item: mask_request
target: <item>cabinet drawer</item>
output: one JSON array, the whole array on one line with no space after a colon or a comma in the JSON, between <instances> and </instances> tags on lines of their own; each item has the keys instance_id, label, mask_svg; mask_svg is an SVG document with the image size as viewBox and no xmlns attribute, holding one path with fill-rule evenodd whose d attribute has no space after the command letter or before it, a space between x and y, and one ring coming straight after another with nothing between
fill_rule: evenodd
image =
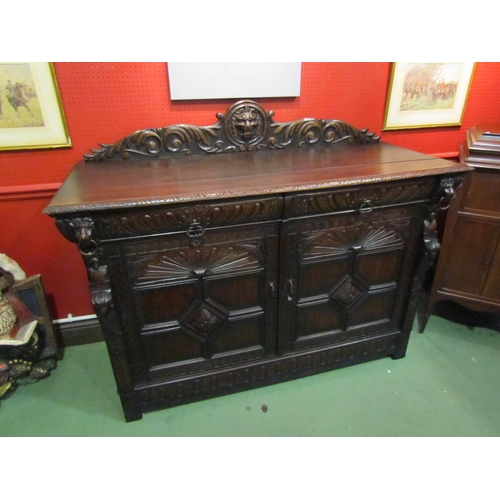
<instances>
[{"instance_id":1,"label":"cabinet drawer","mask_svg":"<svg viewBox=\"0 0 500 500\"><path fill-rule=\"evenodd\" d=\"M357 211L362 212L368 212L377 207L412 203L427 200L435 188L435 178L423 178L416 180L397 182L388 182L372 185L349 187L338 189L304 192L304 193L287 195L285 199L285 218L293 218L328 213Z\"/></svg>"},{"instance_id":2,"label":"cabinet drawer","mask_svg":"<svg viewBox=\"0 0 500 500\"><path fill-rule=\"evenodd\" d=\"M121 210L97 214L94 218L99 238L103 240L135 237L181 231L187 230L194 222L205 228L221 227L241 224L279 220L282 214L283 198L279 195L263 197L257 197L235 200L221 200L196 204L190 203L146 208Z\"/></svg>"}]
</instances>

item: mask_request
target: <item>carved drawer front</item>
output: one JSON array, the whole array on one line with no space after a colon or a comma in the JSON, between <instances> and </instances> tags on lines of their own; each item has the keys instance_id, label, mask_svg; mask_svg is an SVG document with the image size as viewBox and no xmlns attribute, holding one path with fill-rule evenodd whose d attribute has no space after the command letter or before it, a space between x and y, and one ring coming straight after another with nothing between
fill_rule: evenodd
<instances>
[{"instance_id":1,"label":"carved drawer front","mask_svg":"<svg viewBox=\"0 0 500 500\"><path fill-rule=\"evenodd\" d=\"M296 350L322 345L346 342L371 336L401 331L419 241L423 208L419 206L407 206L377 212L370 215L345 215L317 217L287 222L285 240L288 253L285 275L282 287L286 295L280 306L284 309L281 318L284 327L280 333L281 349L285 351Z\"/></svg>"},{"instance_id":2,"label":"carved drawer front","mask_svg":"<svg viewBox=\"0 0 500 500\"><path fill-rule=\"evenodd\" d=\"M266 357L276 353L278 225L270 223L245 228L215 229L206 232L200 246L192 246L189 236L179 233L158 237L109 243L110 274L115 289L119 295L124 334L129 348L136 381L145 382L206 371Z\"/></svg>"},{"instance_id":3,"label":"carved drawer front","mask_svg":"<svg viewBox=\"0 0 500 500\"><path fill-rule=\"evenodd\" d=\"M313 191L305 193L287 195L285 205L285 218L301 217L325 213L346 212L370 213L375 208L385 206L413 203L428 199L435 188L435 181L432 177L414 180L398 182L387 182L371 185L352 187L330 190Z\"/></svg>"},{"instance_id":4,"label":"carved drawer front","mask_svg":"<svg viewBox=\"0 0 500 500\"><path fill-rule=\"evenodd\" d=\"M222 200L210 202L168 205L153 207L111 211L95 215L95 222L98 234L101 240L134 237L180 231L187 231L192 225L199 225L204 229L242 224L277 220L281 219L283 202L282 196L259 197L235 200Z\"/></svg>"}]
</instances>

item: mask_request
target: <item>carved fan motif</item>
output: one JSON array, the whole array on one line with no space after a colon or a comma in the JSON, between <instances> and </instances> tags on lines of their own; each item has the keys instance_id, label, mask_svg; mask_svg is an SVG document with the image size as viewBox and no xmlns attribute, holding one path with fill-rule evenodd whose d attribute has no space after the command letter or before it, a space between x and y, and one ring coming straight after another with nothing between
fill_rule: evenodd
<instances>
[{"instance_id":1,"label":"carved fan motif","mask_svg":"<svg viewBox=\"0 0 500 500\"><path fill-rule=\"evenodd\" d=\"M388 246L402 244L403 240L396 231L385 227L374 228L370 226L368 227L351 227L328 231L313 235L308 238L302 243L301 248L302 257L323 256L341 254L348 252L364 250L371 250Z\"/></svg>"},{"instance_id":2,"label":"carved fan motif","mask_svg":"<svg viewBox=\"0 0 500 500\"><path fill-rule=\"evenodd\" d=\"M237 247L222 248L214 247L207 249L198 249L194 252L182 251L175 257L163 255L157 256L155 264L147 264L141 276L137 277L136 284L150 283L160 280L177 279L193 277L202 277L208 275L215 275L239 271L255 269L260 267L258 256L259 248L255 245L241 245Z\"/></svg>"}]
</instances>

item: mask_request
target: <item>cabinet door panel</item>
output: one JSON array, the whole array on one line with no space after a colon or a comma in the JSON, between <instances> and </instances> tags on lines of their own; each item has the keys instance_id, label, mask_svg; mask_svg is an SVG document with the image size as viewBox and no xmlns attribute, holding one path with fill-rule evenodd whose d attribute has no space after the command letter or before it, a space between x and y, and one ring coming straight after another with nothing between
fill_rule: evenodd
<instances>
[{"instance_id":1,"label":"cabinet door panel","mask_svg":"<svg viewBox=\"0 0 500 500\"><path fill-rule=\"evenodd\" d=\"M480 220L459 215L459 219L454 229L453 240L457 246L456 251L451 252L452 257L447 259L447 267L443 281L443 289L452 290L474 295L480 296L485 282L497 242L498 236L497 226Z\"/></svg>"},{"instance_id":2,"label":"cabinet door panel","mask_svg":"<svg viewBox=\"0 0 500 500\"><path fill-rule=\"evenodd\" d=\"M301 285L298 291L298 300L314 297L323 297L329 294L332 288L332 282L337 282L348 275L350 270L350 258L342 255L337 258L331 258L327 260L315 260L303 262L299 269L299 281Z\"/></svg>"},{"instance_id":3,"label":"cabinet door panel","mask_svg":"<svg viewBox=\"0 0 500 500\"><path fill-rule=\"evenodd\" d=\"M500 208L499 197L499 176L498 172L486 171L482 171L478 169L474 171L470 178L470 185L464 200L463 207L463 211L469 211L489 213L498 217Z\"/></svg>"},{"instance_id":4,"label":"cabinet door panel","mask_svg":"<svg viewBox=\"0 0 500 500\"><path fill-rule=\"evenodd\" d=\"M371 214L333 215L288 221L284 225L282 237L287 256L286 263L282 269L281 288L285 295L280 304L280 320L279 347L282 352L298 350L319 345L339 343L385 332L401 330L411 285L411 277L415 267L421 229L423 211L420 205L375 211Z\"/></svg>"},{"instance_id":5,"label":"cabinet door panel","mask_svg":"<svg viewBox=\"0 0 500 500\"><path fill-rule=\"evenodd\" d=\"M196 280L190 282L177 284L175 283L156 288L140 289L136 291L136 296L138 312L142 326L150 325L172 321L176 321L180 314L185 310L188 305L192 303L199 294L199 284Z\"/></svg>"},{"instance_id":6,"label":"cabinet door panel","mask_svg":"<svg viewBox=\"0 0 500 500\"><path fill-rule=\"evenodd\" d=\"M183 361L195 359L202 359L203 354L202 345L195 338L185 335L178 327L173 330L164 330L159 333L151 333L143 335L142 342L145 356L149 366L158 366L166 364L183 362Z\"/></svg>"},{"instance_id":7,"label":"cabinet door panel","mask_svg":"<svg viewBox=\"0 0 500 500\"><path fill-rule=\"evenodd\" d=\"M500 227L497 227L496 235L494 232L492 235L493 240L496 236L497 241L496 250L490 264L489 272L482 291L482 295L487 298L496 300L500 302Z\"/></svg>"},{"instance_id":8,"label":"cabinet door panel","mask_svg":"<svg viewBox=\"0 0 500 500\"><path fill-rule=\"evenodd\" d=\"M112 244L108 250L109 256L110 277L114 283L114 290L119 290L124 333L137 382L144 382L228 366L247 360L263 358L276 354L277 298L271 291L277 284L278 226L272 223L245 227L206 230L201 246L192 246L188 235L179 233L151 238L128 240ZM121 259L126 262L125 273L120 263Z\"/></svg>"},{"instance_id":9,"label":"cabinet door panel","mask_svg":"<svg viewBox=\"0 0 500 500\"><path fill-rule=\"evenodd\" d=\"M366 325L381 323L390 323L392 318L393 309L396 297L396 286L392 289L375 293L370 293L348 313L346 328L350 329Z\"/></svg>"},{"instance_id":10,"label":"cabinet door panel","mask_svg":"<svg viewBox=\"0 0 500 500\"><path fill-rule=\"evenodd\" d=\"M231 312L247 308L260 307L259 292L263 285L261 281L262 276L261 273L251 273L232 276L226 276L222 278L212 279L205 280L206 295Z\"/></svg>"},{"instance_id":11,"label":"cabinet door panel","mask_svg":"<svg viewBox=\"0 0 500 500\"><path fill-rule=\"evenodd\" d=\"M359 254L355 263L356 267L355 272L357 276L371 286L382 285L390 283L396 283L399 274L402 254L400 249L391 250L387 249L382 252Z\"/></svg>"},{"instance_id":12,"label":"cabinet door panel","mask_svg":"<svg viewBox=\"0 0 500 500\"><path fill-rule=\"evenodd\" d=\"M342 323L343 317L341 308L335 308L331 303L329 299L325 299L297 305L297 318L296 322L298 338L302 339L314 336L322 335L326 332L330 333L342 331Z\"/></svg>"}]
</instances>

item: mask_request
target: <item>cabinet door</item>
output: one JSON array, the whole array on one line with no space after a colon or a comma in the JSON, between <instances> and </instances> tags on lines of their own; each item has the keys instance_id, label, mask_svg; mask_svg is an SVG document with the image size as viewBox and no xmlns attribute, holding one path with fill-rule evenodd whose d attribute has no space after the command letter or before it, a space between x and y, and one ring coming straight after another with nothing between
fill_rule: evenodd
<instances>
[{"instance_id":1,"label":"cabinet door","mask_svg":"<svg viewBox=\"0 0 500 500\"><path fill-rule=\"evenodd\" d=\"M201 241L194 242L184 233L179 233L112 243L107 250L113 290L120 295L117 304L134 377L137 382L146 382L211 370L276 354L277 306L277 273L278 224L262 224L245 227L207 230Z\"/></svg>"},{"instance_id":2,"label":"cabinet door","mask_svg":"<svg viewBox=\"0 0 500 500\"><path fill-rule=\"evenodd\" d=\"M497 227L497 243L495 252L490 262L490 267L489 271L484 287L482 291L483 296L493 300L500 301L500 227Z\"/></svg>"},{"instance_id":3,"label":"cabinet door","mask_svg":"<svg viewBox=\"0 0 500 500\"><path fill-rule=\"evenodd\" d=\"M421 234L422 206L408 206L403 208L383 210L363 215L329 215L287 222L284 228L283 243L286 247L287 259L282 268L282 279L280 286L284 294L281 302L279 348L282 353L327 344L343 343L387 332L400 332L402 328Z\"/></svg>"},{"instance_id":4,"label":"cabinet door","mask_svg":"<svg viewBox=\"0 0 500 500\"><path fill-rule=\"evenodd\" d=\"M446 269L442 283L442 289L448 293L457 293L480 298L500 300L500 274L499 270L500 252L499 244L500 238L500 227L496 221L489 220L474 214L465 214L459 213L453 234L453 245L448 245L443 254L443 262L446 262Z\"/></svg>"},{"instance_id":5,"label":"cabinet door","mask_svg":"<svg viewBox=\"0 0 500 500\"><path fill-rule=\"evenodd\" d=\"M448 258L448 264L442 285L443 289L457 291L473 295L482 295L482 290L488 274L498 239L498 229L494 224L486 222L476 216L467 215L463 216L459 214L453 237L455 244L451 251L451 258Z\"/></svg>"}]
</instances>

